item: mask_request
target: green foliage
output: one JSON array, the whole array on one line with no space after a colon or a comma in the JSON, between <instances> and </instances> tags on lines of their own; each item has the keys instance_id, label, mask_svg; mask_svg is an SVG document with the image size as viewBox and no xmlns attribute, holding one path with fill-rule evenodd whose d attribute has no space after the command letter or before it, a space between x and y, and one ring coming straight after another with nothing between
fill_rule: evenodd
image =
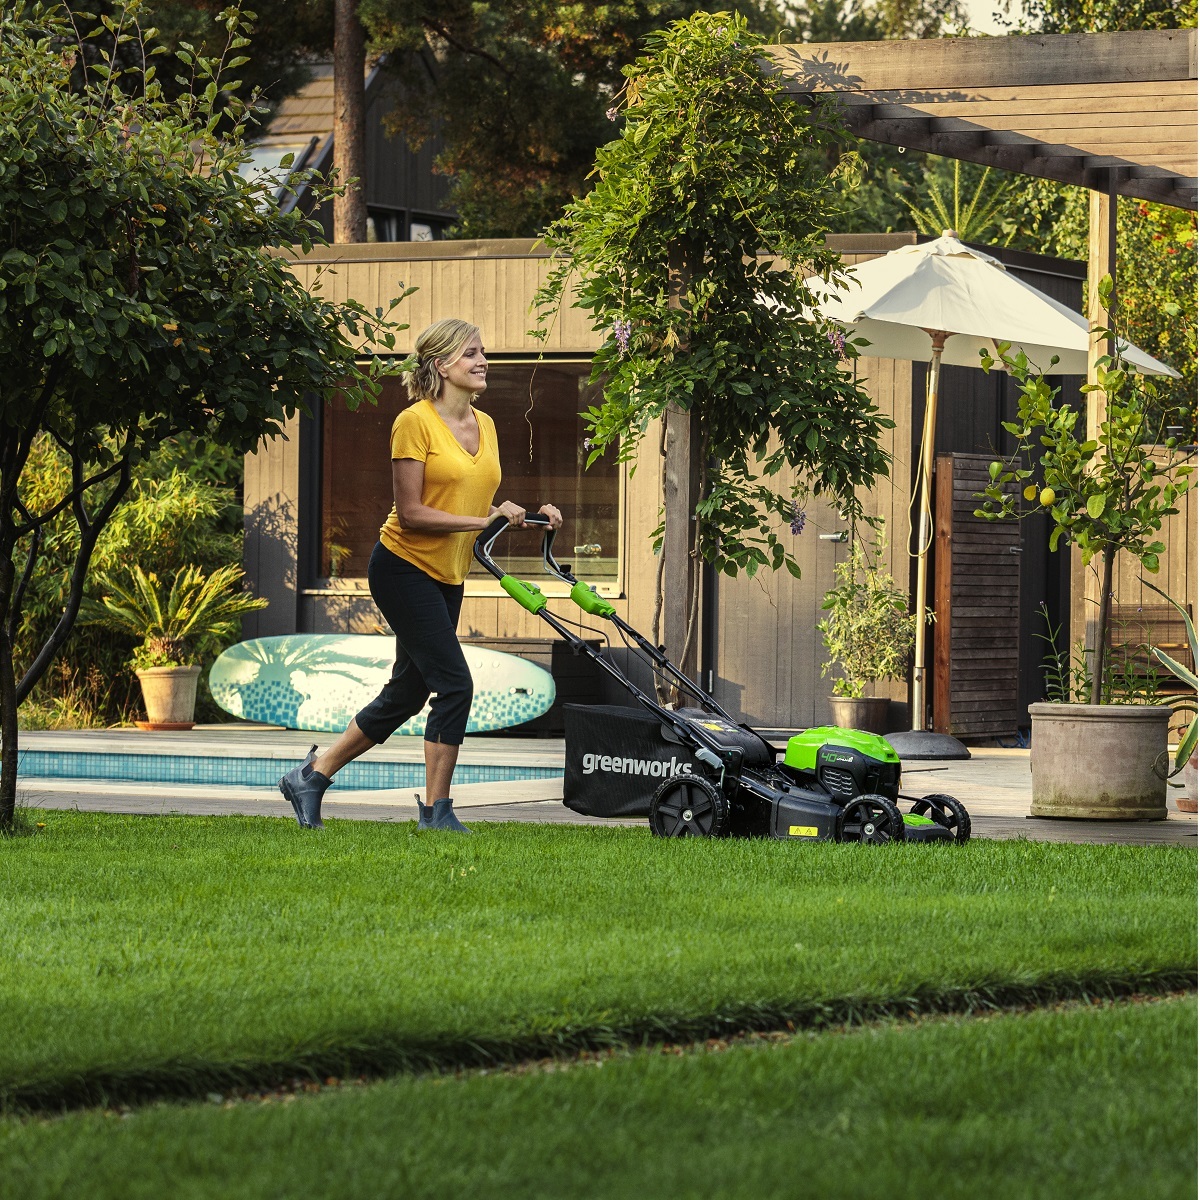
<instances>
[{"instance_id":1,"label":"green foliage","mask_svg":"<svg viewBox=\"0 0 1200 1200\"><path fill-rule=\"evenodd\" d=\"M1173 773L1180 773L1197 747L1198 739L1197 699L1190 699L1179 704L1176 711L1191 711L1194 715L1177 748ZM1166 667L1194 693L1197 691L1197 677L1195 671L1157 647L1152 647L1151 652L1160 663ZM1170 602L1184 619L1192 663L1200 662L1197 653L1197 635L1190 612L1160 589L1147 581L1147 585Z\"/></svg>"},{"instance_id":2,"label":"green foliage","mask_svg":"<svg viewBox=\"0 0 1200 1200\"><path fill-rule=\"evenodd\" d=\"M317 226L268 202L270 185L240 177L246 123L254 114L221 71L234 68L247 41L237 8L220 13L226 48L212 57L180 41L173 57L186 68L169 95L155 74L162 49L136 29L137 5L101 20L97 37L81 35L55 11L18 3L6 6L0 19L0 221L10 233L0 260L0 661L3 682L21 624L22 607L56 518L68 513L79 537L62 612L15 687L1 687L5 755L15 754L15 712L66 641L82 600L87 570L101 533L132 485L136 467L167 439L186 434L199 450L214 442L241 456L305 406L307 395L328 396L347 379L351 407L375 396L382 360L357 365L364 348L394 348L394 327L386 313L326 299L305 289L287 265L293 246L308 250ZM32 510L21 499L39 435L46 435L69 461L66 483ZM0 824L9 818L16 760L5 758ZM94 48L105 37L113 50L107 57Z\"/></svg>"},{"instance_id":3,"label":"green foliage","mask_svg":"<svg viewBox=\"0 0 1200 1200\"><path fill-rule=\"evenodd\" d=\"M622 69L633 62L645 35L698 9L735 8L759 33L770 33L785 23L784 5L768 0L622 0L593 5L559 0L524 0L519 4L483 0L360 0L359 11L374 49L389 52L389 69L402 85L404 100L389 116L389 127L417 147L436 134L443 142L438 169L453 176L450 201L459 214L456 237L534 236L560 215L567 204L586 191L597 148L611 138Z\"/></svg>"},{"instance_id":4,"label":"green foliage","mask_svg":"<svg viewBox=\"0 0 1200 1200\"><path fill-rule=\"evenodd\" d=\"M882 539L878 539L868 552L857 538L852 541L848 557L834 567L835 586L826 592L822 608L829 615L816 624L830 658L822 667L822 675L828 677L838 670L842 675L833 682L834 695L859 699L870 681L902 678L908 667L916 635L916 615L909 615L907 595L898 588L884 564Z\"/></svg>"},{"instance_id":5,"label":"green foliage","mask_svg":"<svg viewBox=\"0 0 1200 1200\"><path fill-rule=\"evenodd\" d=\"M227 62L223 78L241 81L243 94L257 93L272 105L304 84L310 76L305 63L332 51L333 0L253 0L253 45L240 48L236 63ZM186 85L177 82L177 76L190 76L189 52L219 58L228 43L224 4L210 0L146 0L137 7L137 20L143 30L155 30L154 42L169 52L157 61L157 76L167 95L178 95ZM117 43L117 36L104 22L114 23L129 0L71 0L66 4L76 29L86 40L90 62L103 62L116 51L116 61L126 67L138 65L141 41L136 37Z\"/></svg>"},{"instance_id":6,"label":"green foliage","mask_svg":"<svg viewBox=\"0 0 1200 1200\"><path fill-rule=\"evenodd\" d=\"M1024 14L1017 27L1023 32L1058 33L1082 33L1163 28L1194 28L1196 24L1196 0L1023 0Z\"/></svg>"},{"instance_id":7,"label":"green foliage","mask_svg":"<svg viewBox=\"0 0 1200 1200\"><path fill-rule=\"evenodd\" d=\"M230 483L240 479L242 460L211 443L197 451L195 439L171 439L135 467L128 495L99 535L84 586L84 602L99 602L97 574L119 572L130 562L165 578L190 563L209 571L242 561L241 514ZM78 625L61 650L59 659L21 706L22 728L84 727L126 720L139 688L129 669L133 640L95 625ZM30 663L54 629L69 599L72 566L80 550L79 527L65 510L43 525L39 554L25 597L13 652L19 669ZM69 486L71 467L67 456L45 433L36 439L21 481L21 500L30 511L41 511ZM210 705L203 682L199 699L203 709Z\"/></svg>"},{"instance_id":8,"label":"green foliage","mask_svg":"<svg viewBox=\"0 0 1200 1200\"><path fill-rule=\"evenodd\" d=\"M1093 668L1084 637L1077 638L1069 649L1059 647L1061 627L1052 624L1045 602L1039 607L1047 632L1034 634L1049 647L1041 662L1046 685L1046 699L1053 703L1088 703L1093 691ZM1102 680L1099 692L1100 703L1133 704L1153 704L1159 701L1157 675L1146 673L1144 654L1153 648L1124 643L1113 647L1104 659Z\"/></svg>"},{"instance_id":9,"label":"green foliage","mask_svg":"<svg viewBox=\"0 0 1200 1200\"><path fill-rule=\"evenodd\" d=\"M989 235L1002 231L1006 210L1015 189L1014 179L997 172L994 179L992 168L983 168L972 188L964 177L964 164L958 160L953 160L953 184L944 196L941 183L932 171L926 174L926 197L923 205L909 201L904 195L900 197L920 232L937 237L948 229L955 231L963 242L983 242L996 240ZM1002 244L1007 245L1012 239L1015 230L1010 229Z\"/></svg>"},{"instance_id":10,"label":"green foliage","mask_svg":"<svg viewBox=\"0 0 1200 1200\"><path fill-rule=\"evenodd\" d=\"M762 567L799 569L775 529L790 516L791 497L773 486L772 478L788 465L803 475L801 487L828 498L850 519L862 514L860 492L888 469L878 435L889 425L845 367L858 351L835 330L799 315L811 311L814 294L843 278L840 259L824 247L825 215L831 196L829 180L812 147L839 143L835 116L822 105L799 107L758 67L758 40L737 16L699 14L647 39L647 54L626 70L623 132L597 155L596 186L547 231L557 259L537 301L542 338L569 292L607 339L594 357L593 379L604 380L603 401L585 414L593 445L590 462L616 443L621 461L631 461L647 428L673 404L691 413L699 431L705 473L696 515L699 554L730 576ZM674 308L668 263L674 259L687 269Z\"/></svg>"},{"instance_id":11,"label":"green foliage","mask_svg":"<svg viewBox=\"0 0 1200 1200\"><path fill-rule=\"evenodd\" d=\"M975 515L991 521L1021 517L1021 500L1046 510L1051 517L1050 550L1056 550L1062 540L1079 547L1085 567L1098 555L1103 561L1102 604L1095 638L1103 659L1108 640L1109 591L1113 560L1122 549L1136 556L1145 570L1156 574L1164 544L1155 538L1165 518L1177 512L1176 503L1192 485L1193 470L1173 438L1164 436L1165 417L1154 418L1158 408L1155 383L1126 369L1121 355L1117 354L1099 359L1095 384L1083 386L1083 393L1099 393L1104 413L1096 438L1088 437L1086 414L1070 404L1055 404L1058 393L1022 354L1011 356L1006 343L1000 346L1001 359L1019 386L1017 420L1003 423L1017 447L1009 461L991 463L989 484L979 498L984 502ZM1093 679L1093 703L1098 703L1104 662L1099 663ZM1107 276L1100 284L1101 296L1111 295L1112 281ZM984 369L997 365L984 353Z\"/></svg>"},{"instance_id":12,"label":"green foliage","mask_svg":"<svg viewBox=\"0 0 1200 1200\"><path fill-rule=\"evenodd\" d=\"M238 565L225 566L207 575L196 566L187 566L168 582L134 564L121 576L96 574L96 583L101 593L100 602L84 605L80 619L142 639L133 659L136 669L168 665L189 665L211 648L213 642L236 633L241 615L266 607L268 601L241 593L236 586L245 574Z\"/></svg>"}]
</instances>

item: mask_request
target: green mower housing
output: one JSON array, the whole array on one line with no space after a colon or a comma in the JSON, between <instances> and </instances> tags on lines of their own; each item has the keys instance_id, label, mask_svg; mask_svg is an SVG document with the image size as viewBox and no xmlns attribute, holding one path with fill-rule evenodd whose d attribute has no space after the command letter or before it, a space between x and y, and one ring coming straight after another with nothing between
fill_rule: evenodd
<instances>
[{"instance_id":1,"label":"green mower housing","mask_svg":"<svg viewBox=\"0 0 1200 1200\"><path fill-rule=\"evenodd\" d=\"M782 766L786 774L801 784L817 783L838 800L847 800L863 794L883 795L894 803L899 793L901 767L898 754L883 737L875 734L832 726L822 726L809 729L789 738Z\"/></svg>"}]
</instances>

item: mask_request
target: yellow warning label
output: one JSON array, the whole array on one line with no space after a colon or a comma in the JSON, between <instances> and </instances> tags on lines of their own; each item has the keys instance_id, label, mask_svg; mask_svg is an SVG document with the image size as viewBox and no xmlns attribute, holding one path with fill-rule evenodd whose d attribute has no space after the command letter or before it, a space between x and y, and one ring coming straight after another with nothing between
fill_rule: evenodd
<instances>
[{"instance_id":1,"label":"yellow warning label","mask_svg":"<svg viewBox=\"0 0 1200 1200\"><path fill-rule=\"evenodd\" d=\"M789 827L789 836L798 837L814 837L818 836L818 827L793 825Z\"/></svg>"}]
</instances>

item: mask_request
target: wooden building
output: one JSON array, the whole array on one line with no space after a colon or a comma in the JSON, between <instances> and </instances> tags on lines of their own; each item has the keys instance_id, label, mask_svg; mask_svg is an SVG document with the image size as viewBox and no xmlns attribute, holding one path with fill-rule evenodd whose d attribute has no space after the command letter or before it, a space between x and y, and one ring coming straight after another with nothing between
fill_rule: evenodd
<instances>
[{"instance_id":1,"label":"wooden building","mask_svg":"<svg viewBox=\"0 0 1200 1200\"><path fill-rule=\"evenodd\" d=\"M384 120L399 100L393 82L380 64L368 64L364 83L366 111L365 174L364 189L368 213L368 240L372 242L440 241L456 215L448 205L449 177L434 173L434 161L442 146L439 138L430 139L417 152L409 149L402 138L387 137ZM293 170L308 169L325 175L333 168L333 64L319 63L311 67L311 81L281 102L264 135L251 146L251 170L275 170L285 154L293 154ZM294 193L279 193L284 212L296 205L322 222L327 237L332 237L331 203L315 208L312 192L303 186Z\"/></svg>"},{"instance_id":2,"label":"wooden building","mask_svg":"<svg viewBox=\"0 0 1200 1200\"><path fill-rule=\"evenodd\" d=\"M416 333L437 318L461 315L481 326L492 366L482 406L497 421L505 477L500 496L531 507L554 501L567 518L559 556L612 600L621 615L648 634L652 624L656 565L649 536L661 517L661 463L657 436L647 435L631 475L604 461L584 471L586 430L577 414L590 402L589 363L600 339L579 310L563 308L543 346L530 337L530 301L549 268L547 249L529 240L325 246L295 264L306 283L323 267L323 294L384 305L406 285L419 289L405 303L401 317L411 325L397 349L406 354ZM1015 394L1006 376L952 367L944 369L936 444L946 525L937 542L946 567L934 567L943 674L940 718L950 730L970 739L1014 736L1030 701L1042 698L1040 605L1064 628L1070 620L1070 573L1066 555L1048 555L1042 517L1016 527L988 525L971 517L970 490L981 458L1007 448L1001 424L1014 410ZM365 562L391 502L387 441L393 418L406 401L398 380L388 384L378 406L351 414L335 403L290 424L286 438L269 441L245 461L246 567L252 588L272 604L245 621L245 635L386 631L365 586ZM704 587L701 679L729 709L763 728L797 728L829 721L829 681L820 676L825 654L815 626L835 562L844 554L844 521L824 504L810 503L806 528L794 543L803 577L780 572L730 580L710 574ZM909 587L908 514L924 405L924 364L863 357L854 366L864 386L896 426L886 436L893 469L865 498L867 511L885 518L891 569L901 587ZM545 628L482 573L469 577L460 633L545 659ZM1083 264L987 248L1023 279L1076 309L1082 304ZM916 240L914 233L831 237L849 264L864 261ZM555 594L537 559L538 539L531 533L511 536L509 568ZM879 685L892 700L892 727L907 728L908 684ZM1080 381L1063 379L1064 395L1077 391ZM1172 561L1172 585L1186 593Z\"/></svg>"}]
</instances>

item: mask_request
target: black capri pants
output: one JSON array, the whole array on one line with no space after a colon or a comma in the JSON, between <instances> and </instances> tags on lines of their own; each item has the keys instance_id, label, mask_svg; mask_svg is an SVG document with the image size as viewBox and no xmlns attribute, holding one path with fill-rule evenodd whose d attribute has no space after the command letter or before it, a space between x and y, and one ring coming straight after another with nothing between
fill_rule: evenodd
<instances>
[{"instance_id":1,"label":"black capri pants","mask_svg":"<svg viewBox=\"0 0 1200 1200\"><path fill-rule=\"evenodd\" d=\"M396 658L391 677L377 697L357 714L355 721L362 732L375 744L385 742L403 723L420 712L431 694L435 693L424 736L426 741L462 745L473 696L473 679L455 633L465 587L442 583L377 542L368 563L368 579L371 595L396 636Z\"/></svg>"}]
</instances>

